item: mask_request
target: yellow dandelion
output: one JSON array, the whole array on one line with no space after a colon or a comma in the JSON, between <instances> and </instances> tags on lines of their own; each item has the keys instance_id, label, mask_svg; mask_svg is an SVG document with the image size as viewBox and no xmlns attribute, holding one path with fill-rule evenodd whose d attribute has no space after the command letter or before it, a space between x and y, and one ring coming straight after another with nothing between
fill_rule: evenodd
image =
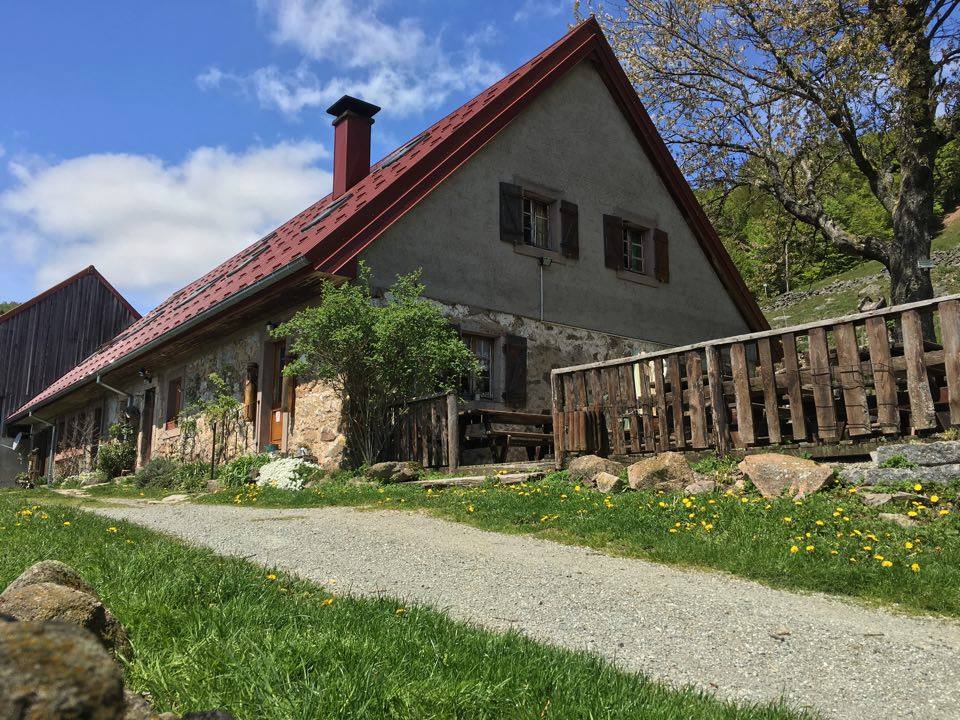
<instances>
[{"instance_id":1,"label":"yellow dandelion","mask_svg":"<svg viewBox=\"0 0 960 720\"><path fill-rule=\"evenodd\" d=\"M334 598L326 598L322 603L323 606L329 606L333 604L334 602Z\"/></svg>"},{"instance_id":2,"label":"yellow dandelion","mask_svg":"<svg viewBox=\"0 0 960 720\"><path fill-rule=\"evenodd\" d=\"M404 614L406 612L405 608L397 608L395 611L395 615L399 616Z\"/></svg>"},{"instance_id":3,"label":"yellow dandelion","mask_svg":"<svg viewBox=\"0 0 960 720\"><path fill-rule=\"evenodd\" d=\"M929 499L931 503L935 503L939 502L939 498L940 499L938 495L934 494L935 495L931 495Z\"/></svg>"},{"instance_id":4,"label":"yellow dandelion","mask_svg":"<svg viewBox=\"0 0 960 720\"><path fill-rule=\"evenodd\" d=\"M822 526L824 525L824 521L820 519L819 519L815 521L815 524L818 526Z\"/></svg>"},{"instance_id":5,"label":"yellow dandelion","mask_svg":"<svg viewBox=\"0 0 960 720\"><path fill-rule=\"evenodd\" d=\"M266 576L267 581L276 581L277 577L276 575L271 573Z\"/></svg>"},{"instance_id":6,"label":"yellow dandelion","mask_svg":"<svg viewBox=\"0 0 960 720\"><path fill-rule=\"evenodd\" d=\"M68 527L71 526L71 522L69 521L65 521L64 520L63 525Z\"/></svg>"},{"instance_id":7,"label":"yellow dandelion","mask_svg":"<svg viewBox=\"0 0 960 720\"><path fill-rule=\"evenodd\" d=\"M907 512L907 515L910 517L917 517L918 513L916 511L912 510L911 510Z\"/></svg>"},{"instance_id":8,"label":"yellow dandelion","mask_svg":"<svg viewBox=\"0 0 960 720\"><path fill-rule=\"evenodd\" d=\"M918 492L922 490L923 488L921 484L917 483L913 485L913 489Z\"/></svg>"},{"instance_id":9,"label":"yellow dandelion","mask_svg":"<svg viewBox=\"0 0 960 720\"><path fill-rule=\"evenodd\" d=\"M112 526L107 528L107 532L111 533L115 533L114 534L118 532L118 528Z\"/></svg>"},{"instance_id":10,"label":"yellow dandelion","mask_svg":"<svg viewBox=\"0 0 960 720\"><path fill-rule=\"evenodd\" d=\"M909 550L909 549L913 549L914 545L912 542L908 541L904 543L904 547Z\"/></svg>"},{"instance_id":11,"label":"yellow dandelion","mask_svg":"<svg viewBox=\"0 0 960 720\"><path fill-rule=\"evenodd\" d=\"M793 554L799 552L799 547L795 545L792 545L790 549L790 553Z\"/></svg>"},{"instance_id":12,"label":"yellow dandelion","mask_svg":"<svg viewBox=\"0 0 960 720\"><path fill-rule=\"evenodd\" d=\"M787 516L783 518L783 522L787 523L791 523L792 522L792 518L788 516Z\"/></svg>"},{"instance_id":13,"label":"yellow dandelion","mask_svg":"<svg viewBox=\"0 0 960 720\"><path fill-rule=\"evenodd\" d=\"M815 546L813 545L807 545L804 549L808 552L812 552L815 550Z\"/></svg>"},{"instance_id":14,"label":"yellow dandelion","mask_svg":"<svg viewBox=\"0 0 960 720\"><path fill-rule=\"evenodd\" d=\"M919 572L920 568L920 565L915 562L911 564L910 568L914 573Z\"/></svg>"},{"instance_id":15,"label":"yellow dandelion","mask_svg":"<svg viewBox=\"0 0 960 720\"><path fill-rule=\"evenodd\" d=\"M885 560L881 563L882 567L888 568L892 566L893 564L890 560Z\"/></svg>"},{"instance_id":16,"label":"yellow dandelion","mask_svg":"<svg viewBox=\"0 0 960 720\"><path fill-rule=\"evenodd\" d=\"M473 513L475 509L473 505L471 504L469 505L468 505L467 509L469 513Z\"/></svg>"}]
</instances>

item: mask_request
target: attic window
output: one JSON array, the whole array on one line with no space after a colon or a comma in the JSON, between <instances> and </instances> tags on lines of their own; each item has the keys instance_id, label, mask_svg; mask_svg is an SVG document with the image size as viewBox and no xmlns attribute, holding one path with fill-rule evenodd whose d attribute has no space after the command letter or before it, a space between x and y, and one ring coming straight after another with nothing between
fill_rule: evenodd
<instances>
[{"instance_id":1,"label":"attic window","mask_svg":"<svg viewBox=\"0 0 960 720\"><path fill-rule=\"evenodd\" d=\"M623 233L623 269L642 274L648 274L650 269L648 259L650 252L648 247L650 231L633 225L624 224Z\"/></svg>"},{"instance_id":2,"label":"attic window","mask_svg":"<svg viewBox=\"0 0 960 720\"><path fill-rule=\"evenodd\" d=\"M523 235L524 243L531 246L545 249L549 248L549 202L538 198L529 196L525 194L523 198Z\"/></svg>"},{"instance_id":3,"label":"attic window","mask_svg":"<svg viewBox=\"0 0 960 720\"><path fill-rule=\"evenodd\" d=\"M318 216L301 228L301 232L305 232L318 224L328 217L352 198L352 193L347 193L323 209Z\"/></svg>"},{"instance_id":4,"label":"attic window","mask_svg":"<svg viewBox=\"0 0 960 720\"><path fill-rule=\"evenodd\" d=\"M429 133L423 133L392 152L381 161L378 170L381 170L395 163L419 144L430 137Z\"/></svg>"}]
</instances>

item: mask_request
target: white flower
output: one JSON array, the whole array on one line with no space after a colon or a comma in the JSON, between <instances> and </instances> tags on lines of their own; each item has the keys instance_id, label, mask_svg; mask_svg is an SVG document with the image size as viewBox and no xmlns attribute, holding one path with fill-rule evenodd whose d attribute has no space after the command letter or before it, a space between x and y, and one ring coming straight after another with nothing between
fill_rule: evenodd
<instances>
[{"instance_id":1,"label":"white flower","mask_svg":"<svg viewBox=\"0 0 960 720\"><path fill-rule=\"evenodd\" d=\"M260 469L257 481L257 486L268 486L286 490L300 490L314 472L319 471L319 466L298 458L280 458L265 465Z\"/></svg>"}]
</instances>

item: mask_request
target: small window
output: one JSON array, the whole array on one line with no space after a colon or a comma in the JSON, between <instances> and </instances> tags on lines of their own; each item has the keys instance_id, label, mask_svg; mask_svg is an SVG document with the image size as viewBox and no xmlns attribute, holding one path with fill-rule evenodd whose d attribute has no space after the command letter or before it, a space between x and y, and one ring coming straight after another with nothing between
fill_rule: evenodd
<instances>
[{"instance_id":1,"label":"small window","mask_svg":"<svg viewBox=\"0 0 960 720\"><path fill-rule=\"evenodd\" d=\"M471 350L479 360L480 372L465 379L463 389L466 396L470 398L483 398L488 399L492 397L492 376L494 348L494 339L489 337L466 334L462 336L463 341Z\"/></svg>"},{"instance_id":2,"label":"small window","mask_svg":"<svg viewBox=\"0 0 960 720\"><path fill-rule=\"evenodd\" d=\"M165 415L165 429L175 429L178 424L178 418L182 404L182 378L178 377L170 380L168 383L167 394L167 399Z\"/></svg>"},{"instance_id":3,"label":"small window","mask_svg":"<svg viewBox=\"0 0 960 720\"><path fill-rule=\"evenodd\" d=\"M624 225L623 232L623 269L642 274L648 274L650 269L650 262L648 245L649 239L649 230L629 225Z\"/></svg>"},{"instance_id":4,"label":"small window","mask_svg":"<svg viewBox=\"0 0 960 720\"><path fill-rule=\"evenodd\" d=\"M526 245L545 249L549 248L549 203L545 201L524 195L523 200L523 238Z\"/></svg>"}]
</instances>

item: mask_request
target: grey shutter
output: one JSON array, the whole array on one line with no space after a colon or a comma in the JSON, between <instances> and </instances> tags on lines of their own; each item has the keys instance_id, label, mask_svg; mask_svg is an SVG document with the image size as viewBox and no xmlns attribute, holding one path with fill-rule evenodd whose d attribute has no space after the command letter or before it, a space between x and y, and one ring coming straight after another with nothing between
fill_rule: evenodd
<instances>
[{"instance_id":1,"label":"grey shutter","mask_svg":"<svg viewBox=\"0 0 960 720\"><path fill-rule=\"evenodd\" d=\"M623 222L620 217L608 215L603 215L604 242L604 254L606 267L618 270L623 270Z\"/></svg>"},{"instance_id":2,"label":"grey shutter","mask_svg":"<svg viewBox=\"0 0 960 720\"><path fill-rule=\"evenodd\" d=\"M574 203L562 200L560 204L561 234L560 251L565 258L578 259L579 255L579 229L578 206Z\"/></svg>"},{"instance_id":3,"label":"grey shutter","mask_svg":"<svg viewBox=\"0 0 960 720\"><path fill-rule=\"evenodd\" d=\"M521 187L513 184L500 182L500 240L516 245L523 243L523 196Z\"/></svg>"},{"instance_id":4,"label":"grey shutter","mask_svg":"<svg viewBox=\"0 0 960 720\"><path fill-rule=\"evenodd\" d=\"M526 402L527 396L527 338L520 336L506 335L504 347L505 363L505 386L504 399L507 404L516 407L521 406Z\"/></svg>"},{"instance_id":5,"label":"grey shutter","mask_svg":"<svg viewBox=\"0 0 960 720\"><path fill-rule=\"evenodd\" d=\"M669 257L668 234L664 231L660 229L655 229L653 234L654 236L654 247L656 279L660 282L665 283L669 283Z\"/></svg>"}]
</instances>

